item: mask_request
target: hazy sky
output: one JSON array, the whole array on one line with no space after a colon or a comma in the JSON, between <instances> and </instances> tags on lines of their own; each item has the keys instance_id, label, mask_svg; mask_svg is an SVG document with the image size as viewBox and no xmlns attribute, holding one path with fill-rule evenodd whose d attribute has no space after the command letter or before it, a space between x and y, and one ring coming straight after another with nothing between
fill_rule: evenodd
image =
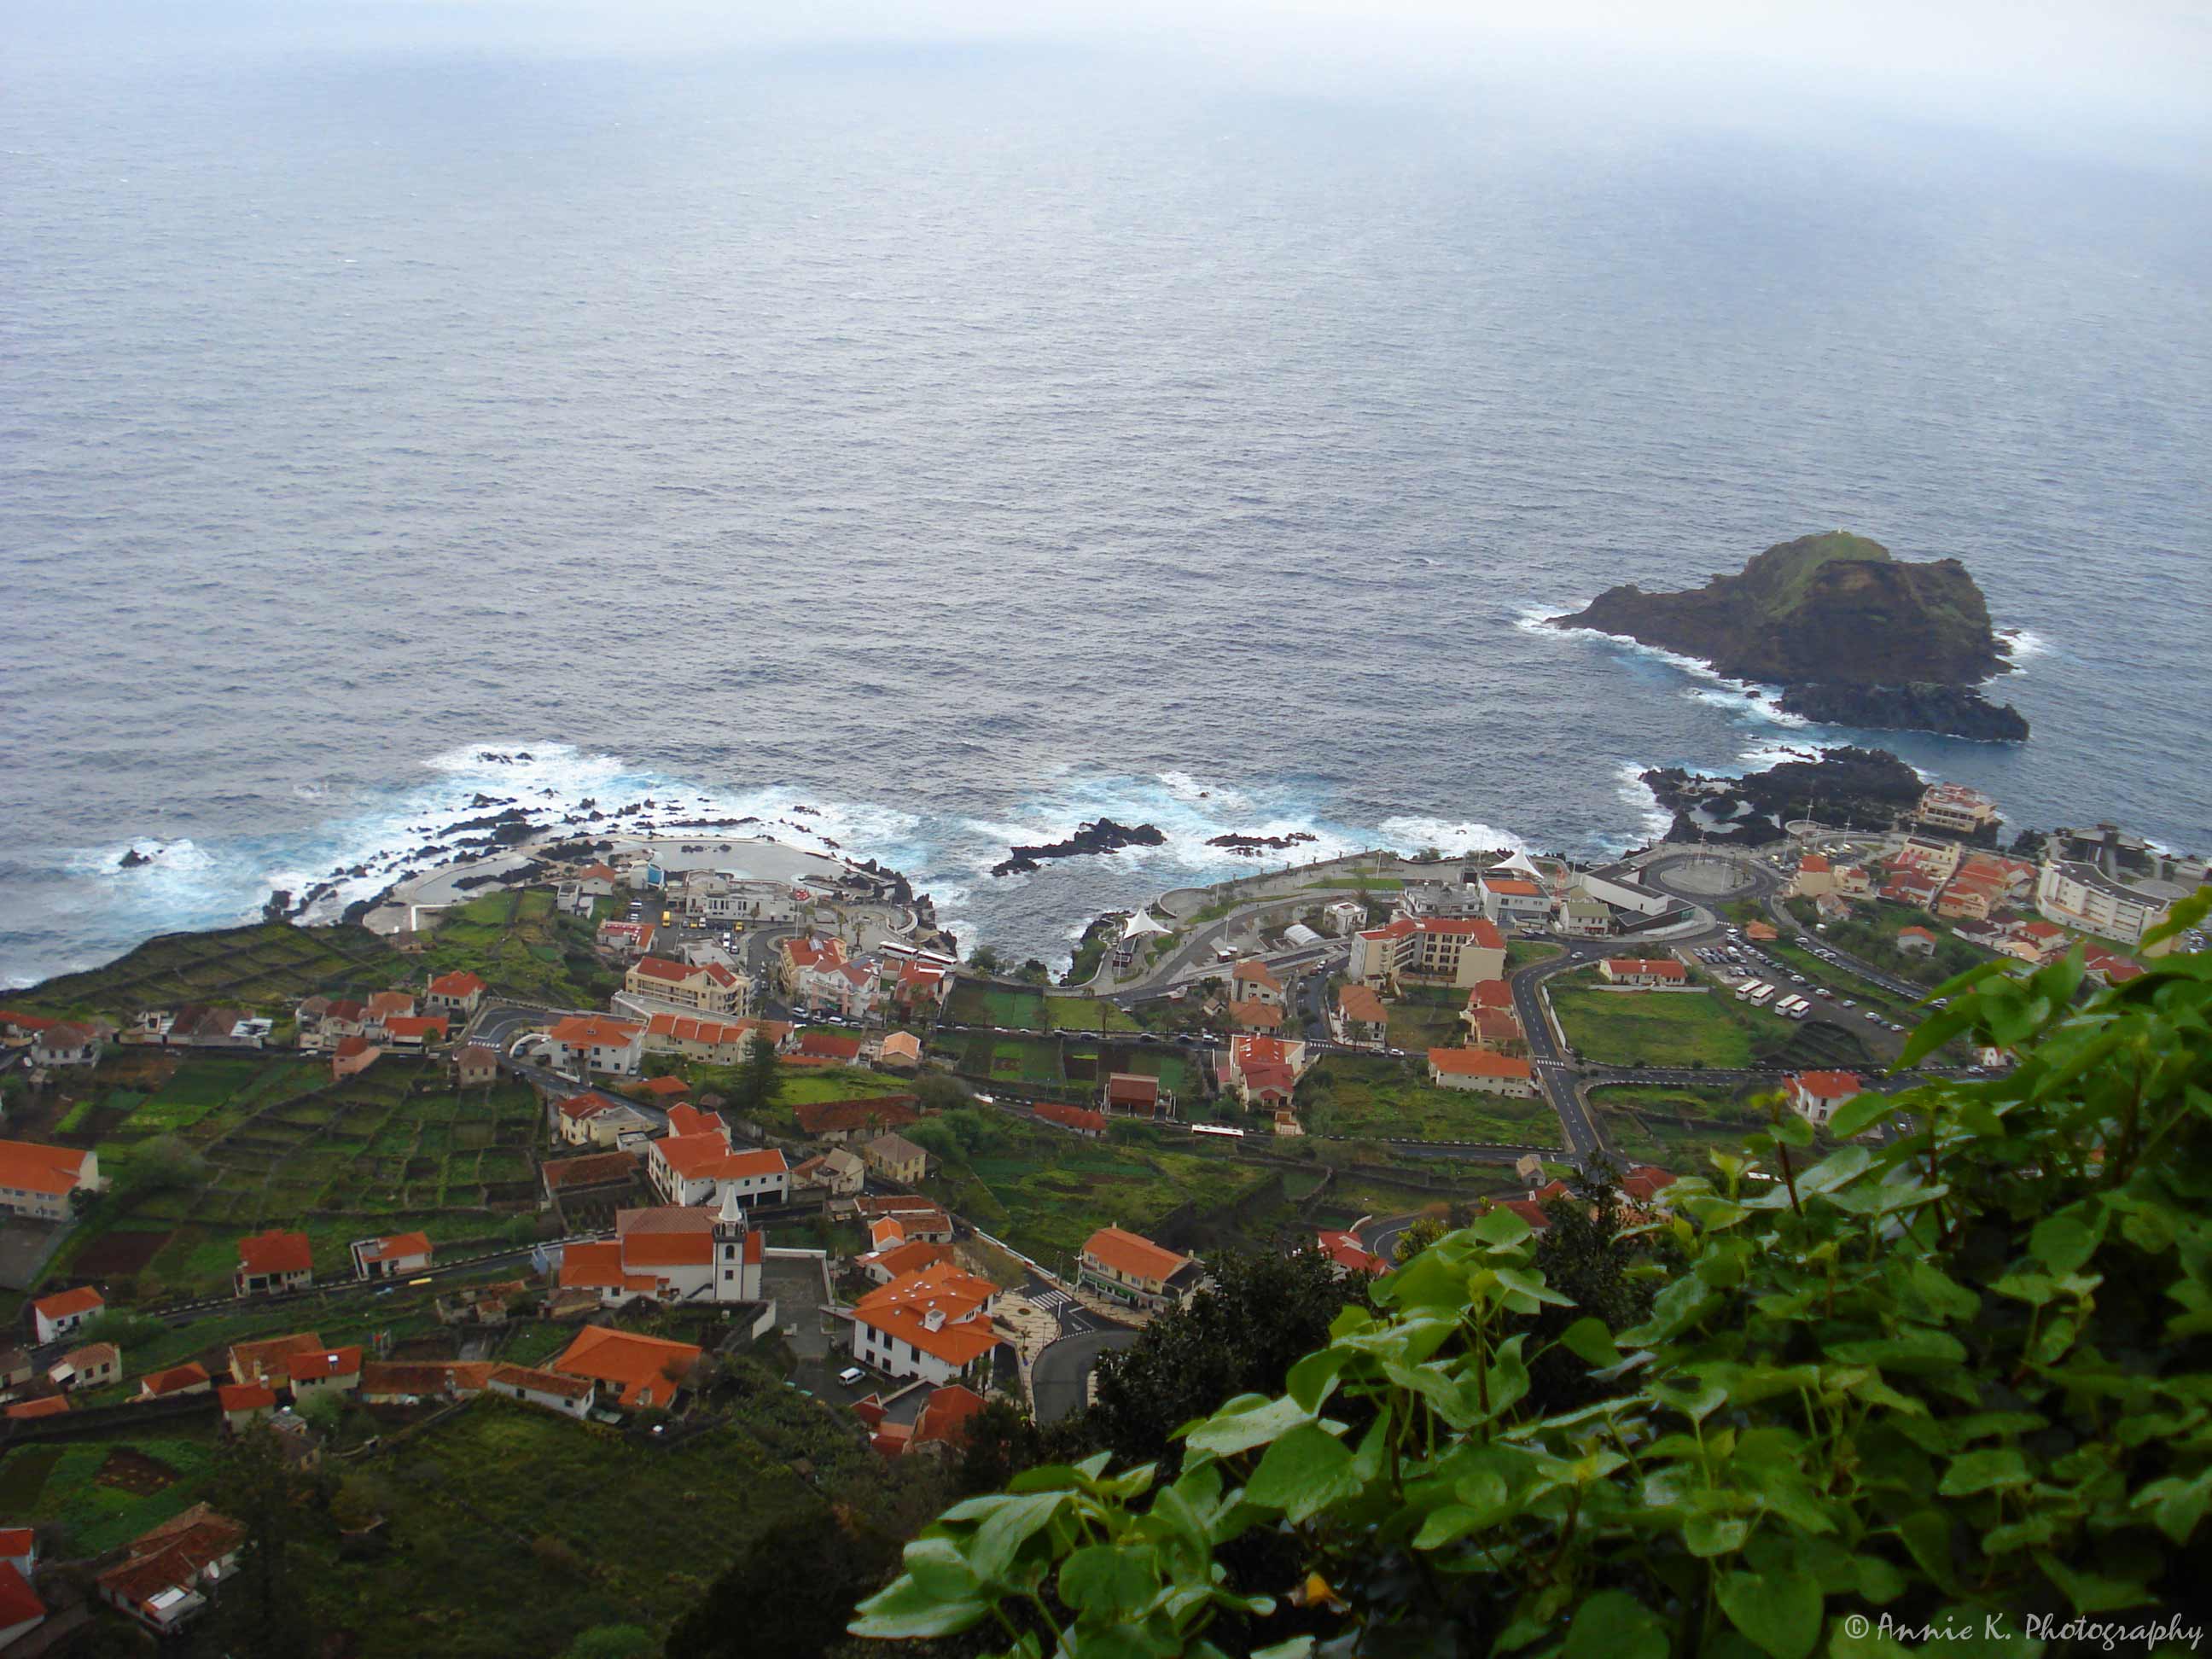
<instances>
[{"instance_id":1,"label":"hazy sky","mask_svg":"<svg viewBox=\"0 0 2212 1659\"><path fill-rule=\"evenodd\" d=\"M289 42L537 46L553 51L635 52L823 45L1029 41L1172 56L1188 67L1310 89L1354 94L1487 79L1692 111L1711 118L1786 119L1796 105L2000 126L2059 149L2081 148L2202 168L2212 147L2212 0L806 0L769 6L735 0L191 0L182 5L114 0L53 9L3 0L0 37L92 29L145 44L177 31Z\"/></svg>"}]
</instances>

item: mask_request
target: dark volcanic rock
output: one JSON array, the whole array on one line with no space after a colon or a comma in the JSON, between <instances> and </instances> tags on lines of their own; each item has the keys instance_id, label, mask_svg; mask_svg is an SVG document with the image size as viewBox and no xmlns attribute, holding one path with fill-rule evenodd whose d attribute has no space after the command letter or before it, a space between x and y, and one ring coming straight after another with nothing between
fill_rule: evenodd
<instances>
[{"instance_id":1,"label":"dark volcanic rock","mask_svg":"<svg viewBox=\"0 0 2212 1659\"><path fill-rule=\"evenodd\" d=\"M118 868L125 870L141 867L154 862L150 857L141 854L134 847L127 849L118 863Z\"/></svg>"},{"instance_id":2,"label":"dark volcanic rock","mask_svg":"<svg viewBox=\"0 0 2212 1659\"><path fill-rule=\"evenodd\" d=\"M1285 850L1297 844L1313 842L1317 837L1308 832L1294 832L1283 836L1264 836L1232 832L1209 838L1207 845L1228 849L1247 856L1256 856L1261 850Z\"/></svg>"},{"instance_id":3,"label":"dark volcanic rock","mask_svg":"<svg viewBox=\"0 0 2212 1659\"><path fill-rule=\"evenodd\" d=\"M1917 804L1925 784L1913 769L1887 750L1841 747L1816 751L1740 779L1703 776L1673 768L1640 775L1662 805L1675 815L1667 838L1671 841L1726 841L1757 844L1783 838L1783 824L1814 811L1823 824L1864 830L1886 830ZM1707 822L1701 825L1693 815L1701 813Z\"/></svg>"},{"instance_id":4,"label":"dark volcanic rock","mask_svg":"<svg viewBox=\"0 0 2212 1659\"><path fill-rule=\"evenodd\" d=\"M2014 711L1990 705L1970 688L2008 667L2005 647L1991 629L1985 599L1964 566L1953 558L1919 564L1899 561L1878 543L1838 531L1771 547L1733 575L1715 575L1700 590L1648 593L1632 584L1607 590L1580 613L1553 619L1554 627L1591 629L1704 660L1729 678L1803 689L1820 706L1852 709L1850 723L1954 732L1960 735L2025 738L2027 723Z\"/></svg>"},{"instance_id":5,"label":"dark volcanic rock","mask_svg":"<svg viewBox=\"0 0 2212 1659\"><path fill-rule=\"evenodd\" d=\"M1975 688L1916 681L1896 685L1808 684L1791 687L1778 700L1779 708L1821 723L1886 729L1923 731L1984 741L2023 742L2029 737L2028 721L2010 704L1994 704Z\"/></svg>"},{"instance_id":6,"label":"dark volcanic rock","mask_svg":"<svg viewBox=\"0 0 2212 1659\"><path fill-rule=\"evenodd\" d=\"M1082 824L1074 835L1059 842L1038 846L1015 846L1010 848L1010 857L993 867L992 875L1000 876L1034 872L1042 860L1113 853L1128 846L1158 846L1164 843L1165 835L1154 825L1122 826L1109 817Z\"/></svg>"}]
</instances>

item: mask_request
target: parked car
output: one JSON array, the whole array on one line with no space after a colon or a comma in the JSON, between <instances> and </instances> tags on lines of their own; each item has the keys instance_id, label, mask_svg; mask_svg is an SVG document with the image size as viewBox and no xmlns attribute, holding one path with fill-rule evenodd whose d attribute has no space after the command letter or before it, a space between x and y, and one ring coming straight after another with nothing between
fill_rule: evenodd
<instances>
[{"instance_id":1,"label":"parked car","mask_svg":"<svg viewBox=\"0 0 2212 1659\"><path fill-rule=\"evenodd\" d=\"M846 1387L855 1387L866 1379L866 1374L861 1367L850 1366L837 1373L837 1381Z\"/></svg>"}]
</instances>

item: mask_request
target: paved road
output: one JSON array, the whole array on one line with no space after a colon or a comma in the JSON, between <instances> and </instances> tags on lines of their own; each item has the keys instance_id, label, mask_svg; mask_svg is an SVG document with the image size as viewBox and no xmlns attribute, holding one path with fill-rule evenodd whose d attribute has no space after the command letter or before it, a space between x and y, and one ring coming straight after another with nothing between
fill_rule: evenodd
<instances>
[{"instance_id":1,"label":"paved road","mask_svg":"<svg viewBox=\"0 0 2212 1659\"><path fill-rule=\"evenodd\" d=\"M1056 1422L1085 1404L1086 1382L1101 1354L1126 1347L1136 1340L1139 1332L1123 1326L1073 1332L1048 1345L1039 1355L1032 1370L1031 1386L1033 1413L1040 1423Z\"/></svg>"}]
</instances>

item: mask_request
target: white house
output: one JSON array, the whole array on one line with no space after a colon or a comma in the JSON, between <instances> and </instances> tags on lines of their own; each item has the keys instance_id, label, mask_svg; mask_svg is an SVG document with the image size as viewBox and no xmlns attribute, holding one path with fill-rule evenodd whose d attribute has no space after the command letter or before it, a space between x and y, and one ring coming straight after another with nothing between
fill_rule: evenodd
<instances>
[{"instance_id":1,"label":"white house","mask_svg":"<svg viewBox=\"0 0 2212 1659\"><path fill-rule=\"evenodd\" d=\"M71 1333L105 1310L106 1304L101 1291L87 1285L40 1298L32 1304L36 1342L42 1346Z\"/></svg>"},{"instance_id":2,"label":"white house","mask_svg":"<svg viewBox=\"0 0 2212 1659\"><path fill-rule=\"evenodd\" d=\"M548 1057L556 1068L575 1073L582 1070L617 1076L636 1075L641 1064L644 1024L596 1016L568 1017L553 1024L547 1035Z\"/></svg>"},{"instance_id":3,"label":"white house","mask_svg":"<svg viewBox=\"0 0 2212 1659\"><path fill-rule=\"evenodd\" d=\"M494 1364L485 1381L485 1389L579 1419L586 1417L596 1401L597 1384L590 1379L569 1376L558 1372L508 1364Z\"/></svg>"},{"instance_id":4,"label":"white house","mask_svg":"<svg viewBox=\"0 0 2212 1659\"><path fill-rule=\"evenodd\" d=\"M618 1211L614 1240L568 1244L562 1251L558 1282L562 1288L594 1290L603 1306L619 1306L642 1295L665 1303L731 1304L761 1300L765 1235L748 1224L743 1206L730 1193L716 1210L680 1206Z\"/></svg>"},{"instance_id":5,"label":"white house","mask_svg":"<svg viewBox=\"0 0 2212 1659\"><path fill-rule=\"evenodd\" d=\"M426 1271L432 1265L433 1247L425 1232L417 1231L399 1235L353 1241L349 1247L357 1278L363 1279L404 1279Z\"/></svg>"},{"instance_id":6,"label":"white house","mask_svg":"<svg viewBox=\"0 0 2212 1659\"><path fill-rule=\"evenodd\" d=\"M863 1296L853 1310L854 1358L896 1379L919 1377L939 1386L956 1381L988 1382L996 1352L1010 1345L991 1319L999 1292L990 1281L963 1272L950 1261L941 1261Z\"/></svg>"},{"instance_id":7,"label":"white house","mask_svg":"<svg viewBox=\"0 0 2212 1659\"><path fill-rule=\"evenodd\" d=\"M1838 1107L1863 1091L1860 1076L1848 1071L1808 1071L1792 1075L1789 1079L1785 1096L1792 1108L1808 1121L1816 1125L1827 1124Z\"/></svg>"},{"instance_id":8,"label":"white house","mask_svg":"<svg viewBox=\"0 0 2212 1659\"><path fill-rule=\"evenodd\" d=\"M1539 1091L1529 1060L1478 1048L1431 1048L1426 1052L1431 1081L1439 1086L1521 1098L1535 1098Z\"/></svg>"},{"instance_id":9,"label":"white house","mask_svg":"<svg viewBox=\"0 0 2212 1659\"><path fill-rule=\"evenodd\" d=\"M713 1203L730 1195L746 1205L781 1204L790 1197L791 1173L783 1152L774 1148L739 1151L732 1149L726 1124L717 1115L680 1104L669 1111L670 1134L647 1143L647 1175L667 1204L684 1206Z\"/></svg>"}]
</instances>

